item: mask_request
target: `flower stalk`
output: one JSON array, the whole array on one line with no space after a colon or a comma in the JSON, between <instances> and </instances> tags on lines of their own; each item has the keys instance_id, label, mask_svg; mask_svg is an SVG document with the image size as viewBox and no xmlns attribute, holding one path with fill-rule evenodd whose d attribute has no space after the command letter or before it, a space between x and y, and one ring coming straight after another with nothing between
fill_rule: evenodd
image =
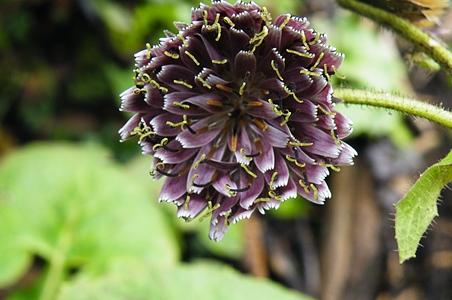
<instances>
[{"instance_id":1,"label":"flower stalk","mask_svg":"<svg viewBox=\"0 0 452 300\"><path fill-rule=\"evenodd\" d=\"M357 104L390 109L405 113L414 116L423 118L431 121L446 127L452 129L452 113L445 109L434 105L410 98L395 95L385 92L373 92L365 90L351 89L336 89L334 95L342 100L345 104Z\"/></svg>"},{"instance_id":2,"label":"flower stalk","mask_svg":"<svg viewBox=\"0 0 452 300\"><path fill-rule=\"evenodd\" d=\"M410 42L417 47L421 49L439 64L443 67L446 72L452 75L452 52L444 45L441 42L420 29L410 22L394 14L356 0L337 0L338 4L345 8L350 10L358 14L366 17L392 30Z\"/></svg>"}]
</instances>

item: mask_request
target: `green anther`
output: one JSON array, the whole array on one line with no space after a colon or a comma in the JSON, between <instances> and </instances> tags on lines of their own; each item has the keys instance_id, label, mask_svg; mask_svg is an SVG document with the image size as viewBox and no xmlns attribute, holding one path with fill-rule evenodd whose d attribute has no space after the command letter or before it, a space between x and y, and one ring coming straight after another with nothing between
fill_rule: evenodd
<instances>
[{"instance_id":1,"label":"green anther","mask_svg":"<svg viewBox=\"0 0 452 300\"><path fill-rule=\"evenodd\" d=\"M272 69L276 72L278 78L282 81L284 81L284 80L280 73L279 69L278 69L274 60L271 61L271 65Z\"/></svg>"},{"instance_id":2,"label":"green anther","mask_svg":"<svg viewBox=\"0 0 452 300\"><path fill-rule=\"evenodd\" d=\"M223 18L224 22L228 24L231 28L235 27L235 25L232 20L228 17L227 16Z\"/></svg>"},{"instance_id":3,"label":"green anther","mask_svg":"<svg viewBox=\"0 0 452 300\"><path fill-rule=\"evenodd\" d=\"M329 80L330 82L330 78L331 79L327 69L327 64L324 64L323 66L324 74L328 82Z\"/></svg>"},{"instance_id":4,"label":"green anther","mask_svg":"<svg viewBox=\"0 0 452 300\"><path fill-rule=\"evenodd\" d=\"M190 196L188 195L187 194L184 204L185 209L188 210L189 208Z\"/></svg>"},{"instance_id":5,"label":"green anther","mask_svg":"<svg viewBox=\"0 0 452 300\"><path fill-rule=\"evenodd\" d=\"M332 111L328 111L320 105L317 105L318 109L324 114L330 116L335 116L336 114L336 113Z\"/></svg>"},{"instance_id":6,"label":"green anther","mask_svg":"<svg viewBox=\"0 0 452 300\"><path fill-rule=\"evenodd\" d=\"M245 170L246 174L247 173L254 178L257 178L257 175L250 170L247 165L242 163L242 164L239 165Z\"/></svg>"},{"instance_id":7,"label":"green anther","mask_svg":"<svg viewBox=\"0 0 452 300\"><path fill-rule=\"evenodd\" d=\"M282 198L279 194L278 196L274 190L270 190L268 193L269 196L274 199L280 201L282 200Z\"/></svg>"},{"instance_id":8,"label":"green anther","mask_svg":"<svg viewBox=\"0 0 452 300\"><path fill-rule=\"evenodd\" d=\"M314 64L310 69L312 71L316 69L316 68L319 64L321 60L324 56L324 52L322 52L319 56L317 60Z\"/></svg>"},{"instance_id":9,"label":"green anther","mask_svg":"<svg viewBox=\"0 0 452 300\"><path fill-rule=\"evenodd\" d=\"M311 46L316 44L318 41L320 37L320 34L316 33L315 32L314 41L313 39L310 43L309 41L309 45L311 45Z\"/></svg>"},{"instance_id":10,"label":"green anther","mask_svg":"<svg viewBox=\"0 0 452 300\"><path fill-rule=\"evenodd\" d=\"M152 79L148 82L151 84L155 87L160 90L164 93L167 93L168 91L168 89L167 88L162 86L156 81Z\"/></svg>"},{"instance_id":11,"label":"green anther","mask_svg":"<svg viewBox=\"0 0 452 300\"><path fill-rule=\"evenodd\" d=\"M205 87L209 89L209 90L212 89L212 86L205 80L201 77L200 76L196 76L195 79L195 80L199 80L202 84L204 88Z\"/></svg>"},{"instance_id":12,"label":"green anther","mask_svg":"<svg viewBox=\"0 0 452 300\"><path fill-rule=\"evenodd\" d=\"M227 58L220 60L212 60L212 63L215 64L225 64L229 61L226 59Z\"/></svg>"},{"instance_id":13,"label":"green anther","mask_svg":"<svg viewBox=\"0 0 452 300\"><path fill-rule=\"evenodd\" d=\"M241 96L243 95L245 90L246 82L243 82L240 87L239 91L239 95Z\"/></svg>"},{"instance_id":14,"label":"green anther","mask_svg":"<svg viewBox=\"0 0 452 300\"><path fill-rule=\"evenodd\" d=\"M290 20L291 16L289 15L287 15L285 20L283 22L279 27L280 31L281 30L287 25Z\"/></svg>"},{"instance_id":15,"label":"green anther","mask_svg":"<svg viewBox=\"0 0 452 300\"><path fill-rule=\"evenodd\" d=\"M257 47L261 45L263 41L268 34L268 27L266 26L264 26L261 32L255 34L253 38L250 39L249 44L253 45L253 50L252 48L251 52L254 52Z\"/></svg>"},{"instance_id":16,"label":"green anther","mask_svg":"<svg viewBox=\"0 0 452 300\"><path fill-rule=\"evenodd\" d=\"M273 188L274 183L277 178L278 174L279 173L275 171L275 173L274 171L271 177L269 185L270 189L270 190L274 190L274 186Z\"/></svg>"},{"instance_id":17,"label":"green anther","mask_svg":"<svg viewBox=\"0 0 452 300\"><path fill-rule=\"evenodd\" d=\"M178 59L179 58L179 54L175 53L172 53L168 51L164 51L164 55L171 58L176 59Z\"/></svg>"},{"instance_id":18,"label":"green anther","mask_svg":"<svg viewBox=\"0 0 452 300\"><path fill-rule=\"evenodd\" d=\"M218 203L214 205L216 206L212 206L212 202L210 201L208 201L208 208L206 212L199 218L199 221L202 222L207 216L211 215L214 211L220 207L220 204Z\"/></svg>"},{"instance_id":19,"label":"green anther","mask_svg":"<svg viewBox=\"0 0 452 300\"><path fill-rule=\"evenodd\" d=\"M151 58L151 51L152 45L151 47L150 43L146 43L146 50L147 48L146 53L146 58L149 59Z\"/></svg>"},{"instance_id":20,"label":"green anther","mask_svg":"<svg viewBox=\"0 0 452 300\"><path fill-rule=\"evenodd\" d=\"M177 84L184 86L190 89L193 89L193 86L190 84L182 80L173 80L174 83Z\"/></svg>"},{"instance_id":21,"label":"green anther","mask_svg":"<svg viewBox=\"0 0 452 300\"><path fill-rule=\"evenodd\" d=\"M312 143L304 143L297 141L291 141L290 140L289 145L296 147L302 147L311 146L314 144Z\"/></svg>"},{"instance_id":22,"label":"green anther","mask_svg":"<svg viewBox=\"0 0 452 300\"><path fill-rule=\"evenodd\" d=\"M304 46L307 49L305 50L310 50L310 48L307 42L306 36L304 30L302 30L301 33L302 42Z\"/></svg>"},{"instance_id":23,"label":"green anther","mask_svg":"<svg viewBox=\"0 0 452 300\"><path fill-rule=\"evenodd\" d=\"M300 74L306 74L304 75L314 76L318 77L322 75L321 74L316 72L313 72L309 70L302 68L304 69L300 69Z\"/></svg>"},{"instance_id":24,"label":"green anther","mask_svg":"<svg viewBox=\"0 0 452 300\"><path fill-rule=\"evenodd\" d=\"M141 142L147 137L155 134L149 126L143 121L141 121L139 125L134 128L130 134L132 136L138 135L139 137L139 142Z\"/></svg>"},{"instance_id":25,"label":"green anther","mask_svg":"<svg viewBox=\"0 0 452 300\"><path fill-rule=\"evenodd\" d=\"M304 163L297 162L299 161L295 158L288 155L286 155L285 158L290 162L295 163L295 165L301 168L303 168L307 165Z\"/></svg>"},{"instance_id":26,"label":"green anther","mask_svg":"<svg viewBox=\"0 0 452 300\"><path fill-rule=\"evenodd\" d=\"M198 60L197 60L193 54L186 50L185 53L198 67L200 64Z\"/></svg>"},{"instance_id":27,"label":"green anther","mask_svg":"<svg viewBox=\"0 0 452 300\"><path fill-rule=\"evenodd\" d=\"M304 190L308 195L310 192L309 187L306 185L302 179L301 178L298 182L300 186L304 189Z\"/></svg>"},{"instance_id":28,"label":"green anther","mask_svg":"<svg viewBox=\"0 0 452 300\"><path fill-rule=\"evenodd\" d=\"M184 104L180 102L176 101L172 103L173 106L182 108L183 109L190 109L190 106L188 104Z\"/></svg>"},{"instance_id":29,"label":"green anther","mask_svg":"<svg viewBox=\"0 0 452 300\"><path fill-rule=\"evenodd\" d=\"M156 144L153 146L153 150L155 151L160 148L168 144L168 140L169 142L168 138L164 138L159 142L161 143Z\"/></svg>"},{"instance_id":30,"label":"green anther","mask_svg":"<svg viewBox=\"0 0 452 300\"><path fill-rule=\"evenodd\" d=\"M141 75L141 79L142 79L144 83L148 83L152 80L151 79L150 75L146 73L142 73Z\"/></svg>"},{"instance_id":31,"label":"green anther","mask_svg":"<svg viewBox=\"0 0 452 300\"><path fill-rule=\"evenodd\" d=\"M206 159L207 157L207 156L204 152L199 159L200 160L195 161L193 164L193 168L196 169L199 167L200 163Z\"/></svg>"},{"instance_id":32,"label":"green anther","mask_svg":"<svg viewBox=\"0 0 452 300\"><path fill-rule=\"evenodd\" d=\"M294 50L290 49L286 49L286 52L302 57L308 58L312 58L316 55L309 53L304 53Z\"/></svg>"},{"instance_id":33,"label":"green anther","mask_svg":"<svg viewBox=\"0 0 452 300\"><path fill-rule=\"evenodd\" d=\"M318 198L318 191L317 187L313 184L311 182L310 186L313 191L313 195L315 200L319 199Z\"/></svg>"},{"instance_id":34,"label":"green anther","mask_svg":"<svg viewBox=\"0 0 452 300\"><path fill-rule=\"evenodd\" d=\"M166 125L167 125L174 128L179 127L181 127L183 130L183 126L188 124L187 116L185 115L183 115L183 120L180 122L175 123L170 121L166 121Z\"/></svg>"}]
</instances>

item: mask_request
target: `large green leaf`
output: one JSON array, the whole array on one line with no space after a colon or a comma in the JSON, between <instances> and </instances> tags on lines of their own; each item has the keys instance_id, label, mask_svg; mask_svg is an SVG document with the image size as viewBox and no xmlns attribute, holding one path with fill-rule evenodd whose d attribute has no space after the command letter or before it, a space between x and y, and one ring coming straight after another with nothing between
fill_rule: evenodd
<instances>
[{"instance_id":1,"label":"large green leaf","mask_svg":"<svg viewBox=\"0 0 452 300\"><path fill-rule=\"evenodd\" d=\"M284 288L267 280L254 278L243 275L226 266L214 263L204 262L164 269L147 269L142 266L122 265L116 268L107 276L96 278L84 275L63 287L59 300L126 300L130 299L155 300L238 300L261 299L296 300L311 299L303 295Z\"/></svg>"},{"instance_id":2,"label":"large green leaf","mask_svg":"<svg viewBox=\"0 0 452 300\"><path fill-rule=\"evenodd\" d=\"M109 154L103 150L93 146L78 146L66 144L36 144L16 152L0 163L0 287L14 282L28 267L34 254L50 262L56 257L63 257L66 268L80 268L100 273L108 265L116 260L131 257L140 261L163 265L171 265L177 261L179 253L174 235L154 200L149 198L146 188L108 158Z\"/></svg>"},{"instance_id":3,"label":"large green leaf","mask_svg":"<svg viewBox=\"0 0 452 300\"><path fill-rule=\"evenodd\" d=\"M396 237L398 245L400 263L408 259L415 256L416 251L423 234L424 234L434 217L438 216L437 207L437 200L441 191L445 185L452 181L452 150L446 157L426 170L420 177L415 184L401 200L396 205Z\"/></svg>"}]
</instances>

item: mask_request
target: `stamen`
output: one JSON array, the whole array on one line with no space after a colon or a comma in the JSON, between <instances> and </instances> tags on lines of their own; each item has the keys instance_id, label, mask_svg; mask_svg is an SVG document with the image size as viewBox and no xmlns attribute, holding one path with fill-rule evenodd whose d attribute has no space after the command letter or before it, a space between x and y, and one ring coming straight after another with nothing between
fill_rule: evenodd
<instances>
[{"instance_id":1,"label":"stamen","mask_svg":"<svg viewBox=\"0 0 452 300\"><path fill-rule=\"evenodd\" d=\"M331 129L330 132L331 137L335 140L336 145L341 145L341 140L339 139L338 138L335 133L335 130L333 129Z\"/></svg>"},{"instance_id":2,"label":"stamen","mask_svg":"<svg viewBox=\"0 0 452 300\"><path fill-rule=\"evenodd\" d=\"M270 190L268 193L269 196L274 199L280 201L282 200L282 198L279 194L278 196L274 190Z\"/></svg>"},{"instance_id":3,"label":"stamen","mask_svg":"<svg viewBox=\"0 0 452 300\"><path fill-rule=\"evenodd\" d=\"M324 72L323 73L325 77L327 80L328 81L330 81L330 76L327 69L327 64L324 64L323 67Z\"/></svg>"},{"instance_id":4,"label":"stamen","mask_svg":"<svg viewBox=\"0 0 452 300\"><path fill-rule=\"evenodd\" d=\"M190 89L193 89L193 86L190 84L182 80L173 80L174 83L177 84L184 86Z\"/></svg>"},{"instance_id":5,"label":"stamen","mask_svg":"<svg viewBox=\"0 0 452 300\"><path fill-rule=\"evenodd\" d=\"M336 69L335 65L332 65L332 68L334 73L338 78L342 80L346 80L346 76L338 74Z\"/></svg>"},{"instance_id":6,"label":"stamen","mask_svg":"<svg viewBox=\"0 0 452 300\"><path fill-rule=\"evenodd\" d=\"M267 8L268 7L263 6L260 14L263 20L265 21L267 25L270 25L272 20L271 14L269 12Z\"/></svg>"},{"instance_id":7,"label":"stamen","mask_svg":"<svg viewBox=\"0 0 452 300\"><path fill-rule=\"evenodd\" d=\"M297 141L291 141L290 140L289 145L296 147L300 147L311 146L314 144L312 143L305 143Z\"/></svg>"},{"instance_id":8,"label":"stamen","mask_svg":"<svg viewBox=\"0 0 452 300\"><path fill-rule=\"evenodd\" d=\"M289 156L291 155L286 155L285 158L290 162L295 163L295 165L301 168L303 168L307 165L304 163L300 163L296 158Z\"/></svg>"},{"instance_id":9,"label":"stamen","mask_svg":"<svg viewBox=\"0 0 452 300\"><path fill-rule=\"evenodd\" d=\"M213 213L214 211L220 207L220 203L218 203L213 206L211 201L208 201L208 206L207 210L199 219L200 223L201 222L207 217Z\"/></svg>"},{"instance_id":10,"label":"stamen","mask_svg":"<svg viewBox=\"0 0 452 300\"><path fill-rule=\"evenodd\" d=\"M276 72L278 78L282 81L284 81L283 77L282 77L280 72L276 65L274 60L271 61L271 65L272 69Z\"/></svg>"},{"instance_id":11,"label":"stamen","mask_svg":"<svg viewBox=\"0 0 452 300\"><path fill-rule=\"evenodd\" d=\"M193 168L196 169L200 166L198 165L205 160L206 160L207 156L205 153L203 153L200 158L200 159L194 162L193 164Z\"/></svg>"},{"instance_id":12,"label":"stamen","mask_svg":"<svg viewBox=\"0 0 452 300\"><path fill-rule=\"evenodd\" d=\"M144 83L147 83L151 81L151 79L150 75L146 73L142 73L141 76L142 79Z\"/></svg>"},{"instance_id":13,"label":"stamen","mask_svg":"<svg viewBox=\"0 0 452 300\"><path fill-rule=\"evenodd\" d=\"M226 59L227 58L220 60L212 60L212 63L215 64L225 64L229 61Z\"/></svg>"},{"instance_id":14,"label":"stamen","mask_svg":"<svg viewBox=\"0 0 452 300\"><path fill-rule=\"evenodd\" d=\"M257 175L250 170L248 166L244 164L240 164L240 165L245 171L247 173L254 178L257 178Z\"/></svg>"},{"instance_id":15,"label":"stamen","mask_svg":"<svg viewBox=\"0 0 452 300\"><path fill-rule=\"evenodd\" d=\"M188 195L187 194L184 204L185 209L188 210L189 208L190 196Z\"/></svg>"},{"instance_id":16,"label":"stamen","mask_svg":"<svg viewBox=\"0 0 452 300\"><path fill-rule=\"evenodd\" d=\"M180 102L176 101L172 103L173 106L182 108L183 109L190 109L190 106L188 104L184 104Z\"/></svg>"},{"instance_id":17,"label":"stamen","mask_svg":"<svg viewBox=\"0 0 452 300\"><path fill-rule=\"evenodd\" d=\"M270 180L269 185L270 190L274 190L274 186L273 188L274 183L277 178L278 174L278 172L274 171L272 175Z\"/></svg>"},{"instance_id":18,"label":"stamen","mask_svg":"<svg viewBox=\"0 0 452 300\"><path fill-rule=\"evenodd\" d=\"M306 36L304 30L302 30L301 33L302 42L304 46L307 49L305 50L310 50L310 48L307 42Z\"/></svg>"},{"instance_id":19,"label":"stamen","mask_svg":"<svg viewBox=\"0 0 452 300\"><path fill-rule=\"evenodd\" d=\"M223 18L224 22L228 24L231 28L235 27L235 25L232 20L228 17L227 16Z\"/></svg>"},{"instance_id":20,"label":"stamen","mask_svg":"<svg viewBox=\"0 0 452 300\"><path fill-rule=\"evenodd\" d=\"M306 74L304 75L314 76L318 77L321 76L321 73L313 72L304 68L303 68L301 69L300 70L300 74Z\"/></svg>"},{"instance_id":21,"label":"stamen","mask_svg":"<svg viewBox=\"0 0 452 300\"><path fill-rule=\"evenodd\" d=\"M319 165L329 168L331 168L333 171L338 172L341 170L340 168L331 164L326 163L322 162L320 162Z\"/></svg>"},{"instance_id":22,"label":"stamen","mask_svg":"<svg viewBox=\"0 0 452 300\"><path fill-rule=\"evenodd\" d=\"M297 55L298 56L307 58L311 58L315 57L315 55L311 53L303 53L295 50L289 49L286 50L286 51L291 54Z\"/></svg>"},{"instance_id":23,"label":"stamen","mask_svg":"<svg viewBox=\"0 0 452 300\"><path fill-rule=\"evenodd\" d=\"M284 126L289 120L292 113L290 110L287 109L285 110L281 113L282 118L283 116L283 120L280 124L280 126Z\"/></svg>"},{"instance_id":24,"label":"stamen","mask_svg":"<svg viewBox=\"0 0 452 300\"><path fill-rule=\"evenodd\" d=\"M285 85L284 84L283 88L289 95L293 97L295 101L299 103L303 103L304 101L298 98L296 94L294 94L296 93L292 91Z\"/></svg>"},{"instance_id":25,"label":"stamen","mask_svg":"<svg viewBox=\"0 0 452 300\"><path fill-rule=\"evenodd\" d=\"M239 95L241 96L243 95L245 90L246 82L243 82L240 87L239 91Z\"/></svg>"},{"instance_id":26,"label":"stamen","mask_svg":"<svg viewBox=\"0 0 452 300\"><path fill-rule=\"evenodd\" d=\"M253 38L250 39L249 44L252 45L253 45L253 50L252 48L251 52L254 52L257 47L261 45L263 41L268 34L268 28L267 26L263 26L263 28L261 32L255 34Z\"/></svg>"},{"instance_id":27,"label":"stamen","mask_svg":"<svg viewBox=\"0 0 452 300\"><path fill-rule=\"evenodd\" d=\"M155 151L160 148L166 145L168 142L169 141L168 138L163 138L160 142L160 143L154 145L152 149L154 150L152 151Z\"/></svg>"},{"instance_id":28,"label":"stamen","mask_svg":"<svg viewBox=\"0 0 452 300\"><path fill-rule=\"evenodd\" d=\"M285 20L283 22L279 27L280 31L281 30L287 25L291 18L291 15L287 15Z\"/></svg>"},{"instance_id":29,"label":"stamen","mask_svg":"<svg viewBox=\"0 0 452 300\"><path fill-rule=\"evenodd\" d=\"M320 111L326 115L333 116L335 116L335 112L331 111L329 111L324 108L320 105L317 105L317 106Z\"/></svg>"},{"instance_id":30,"label":"stamen","mask_svg":"<svg viewBox=\"0 0 452 300\"><path fill-rule=\"evenodd\" d=\"M208 88L210 90L212 87L208 82L201 77L199 76L195 76L195 80L197 80L201 82L203 86L204 87Z\"/></svg>"},{"instance_id":31,"label":"stamen","mask_svg":"<svg viewBox=\"0 0 452 300\"><path fill-rule=\"evenodd\" d=\"M141 120L141 121L138 126L137 126L131 131L130 136L133 136L138 135L139 137L139 141L137 142L141 143L146 137L151 136L155 134L152 130L144 121L145 120Z\"/></svg>"},{"instance_id":32,"label":"stamen","mask_svg":"<svg viewBox=\"0 0 452 300\"><path fill-rule=\"evenodd\" d=\"M164 51L164 55L171 58L176 59L178 59L179 58L179 54L175 53L172 53L168 51Z\"/></svg>"},{"instance_id":33,"label":"stamen","mask_svg":"<svg viewBox=\"0 0 452 300\"><path fill-rule=\"evenodd\" d=\"M151 53L152 45L151 47L150 43L146 43L146 57L148 60L151 59Z\"/></svg>"},{"instance_id":34,"label":"stamen","mask_svg":"<svg viewBox=\"0 0 452 300\"><path fill-rule=\"evenodd\" d=\"M160 90L164 93L167 93L168 92L168 88L162 86L156 81L152 79L149 82L155 87Z\"/></svg>"},{"instance_id":35,"label":"stamen","mask_svg":"<svg viewBox=\"0 0 452 300\"><path fill-rule=\"evenodd\" d=\"M304 190L308 195L310 192L309 187L306 185L302 179L301 178L298 182L300 186L304 189Z\"/></svg>"},{"instance_id":36,"label":"stamen","mask_svg":"<svg viewBox=\"0 0 452 300\"><path fill-rule=\"evenodd\" d=\"M182 130L184 125L188 125L188 122L187 115L183 115L183 120L180 122L175 123L171 121L166 121L166 125L170 126L171 127L175 128L180 126Z\"/></svg>"},{"instance_id":37,"label":"stamen","mask_svg":"<svg viewBox=\"0 0 452 300\"><path fill-rule=\"evenodd\" d=\"M198 66L200 65L199 61L196 58L192 53L186 50L184 53Z\"/></svg>"},{"instance_id":38,"label":"stamen","mask_svg":"<svg viewBox=\"0 0 452 300\"><path fill-rule=\"evenodd\" d=\"M320 37L320 33L319 35L316 31L314 34L314 39L309 42L309 46L310 44L311 46L316 44L318 41Z\"/></svg>"},{"instance_id":39,"label":"stamen","mask_svg":"<svg viewBox=\"0 0 452 300\"><path fill-rule=\"evenodd\" d=\"M322 54L321 52L317 60L314 64L310 69L310 71L312 71L316 69L319 64L321 60L324 56L325 55L323 51Z\"/></svg>"},{"instance_id":40,"label":"stamen","mask_svg":"<svg viewBox=\"0 0 452 300\"><path fill-rule=\"evenodd\" d=\"M310 186L313 191L313 196L315 200L318 200L318 190L316 186L312 183L311 182Z\"/></svg>"}]
</instances>

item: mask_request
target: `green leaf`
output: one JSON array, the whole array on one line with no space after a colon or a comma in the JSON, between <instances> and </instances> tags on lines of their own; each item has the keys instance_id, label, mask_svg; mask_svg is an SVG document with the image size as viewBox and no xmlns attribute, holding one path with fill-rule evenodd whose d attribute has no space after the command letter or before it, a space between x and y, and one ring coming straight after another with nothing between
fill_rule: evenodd
<instances>
[{"instance_id":1,"label":"green leaf","mask_svg":"<svg viewBox=\"0 0 452 300\"><path fill-rule=\"evenodd\" d=\"M20 277L28 267L33 255L39 255L50 263L54 258L63 256L65 268L79 268L99 273L116 260L131 257L138 260L159 265L172 265L179 259L178 247L173 233L154 199L148 197L146 188L111 160L107 152L95 146L78 146L67 144L43 144L29 146L8 156L0 165L0 287L11 284Z\"/></svg>"},{"instance_id":2,"label":"green leaf","mask_svg":"<svg viewBox=\"0 0 452 300\"><path fill-rule=\"evenodd\" d=\"M419 243L424 233L432 221L434 217L438 216L437 207L437 200L441 191L445 185L452 181L452 150L446 157L426 170L408 192L396 205L396 224L395 222L396 237L398 245L400 262L402 263L410 258L414 257Z\"/></svg>"},{"instance_id":3,"label":"green leaf","mask_svg":"<svg viewBox=\"0 0 452 300\"><path fill-rule=\"evenodd\" d=\"M204 262L178 266L174 268L156 269L151 269L140 266L122 265L108 275L101 278L94 278L90 276L82 276L64 286L58 300L124 300L128 299L157 300L214 300L244 300L255 299L302 300L310 298L294 291L286 289L268 280L249 277L241 274L227 266L215 263Z\"/></svg>"}]
</instances>

